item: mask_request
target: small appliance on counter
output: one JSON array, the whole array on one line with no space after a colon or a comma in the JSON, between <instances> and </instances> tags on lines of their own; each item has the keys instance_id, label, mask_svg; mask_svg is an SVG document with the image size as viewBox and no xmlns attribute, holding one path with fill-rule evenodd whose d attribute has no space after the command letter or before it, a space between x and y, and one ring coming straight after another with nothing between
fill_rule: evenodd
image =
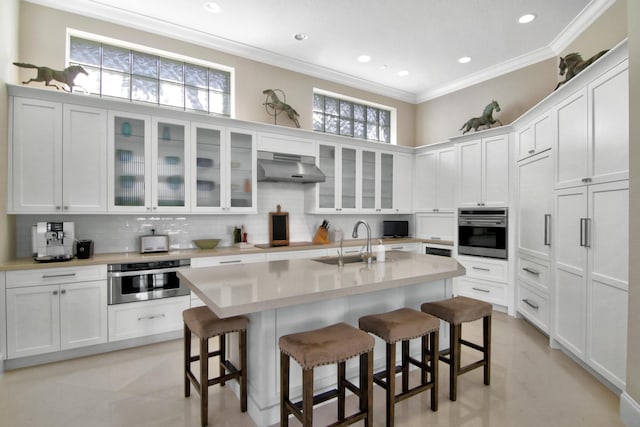
<instances>
[{"instance_id":1,"label":"small appliance on counter","mask_svg":"<svg viewBox=\"0 0 640 427\"><path fill-rule=\"evenodd\" d=\"M74 256L74 245L75 227L74 222L38 222L32 226L32 247L33 259L39 262L54 262L71 260Z\"/></svg>"},{"instance_id":2,"label":"small appliance on counter","mask_svg":"<svg viewBox=\"0 0 640 427\"><path fill-rule=\"evenodd\" d=\"M385 220L383 223L383 237L401 238L409 236L409 226L408 221Z\"/></svg>"},{"instance_id":3,"label":"small appliance on counter","mask_svg":"<svg viewBox=\"0 0 640 427\"><path fill-rule=\"evenodd\" d=\"M88 259L93 257L93 240L78 240L76 243L76 257L79 259Z\"/></svg>"},{"instance_id":4,"label":"small appliance on counter","mask_svg":"<svg viewBox=\"0 0 640 427\"><path fill-rule=\"evenodd\" d=\"M152 229L152 234L143 236L140 237L140 254L151 253L160 253L169 251L169 235L155 235L155 229Z\"/></svg>"}]
</instances>

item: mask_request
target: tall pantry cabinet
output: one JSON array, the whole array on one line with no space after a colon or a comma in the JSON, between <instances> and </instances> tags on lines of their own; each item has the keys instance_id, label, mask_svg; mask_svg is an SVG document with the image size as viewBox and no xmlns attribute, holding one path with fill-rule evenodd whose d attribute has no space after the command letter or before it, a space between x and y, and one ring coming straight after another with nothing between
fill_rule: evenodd
<instances>
[{"instance_id":1,"label":"tall pantry cabinet","mask_svg":"<svg viewBox=\"0 0 640 427\"><path fill-rule=\"evenodd\" d=\"M557 133L557 151L555 172L554 253L554 267L555 283L552 338L585 362L593 369L617 387L624 389L626 374L626 356L628 264L628 62L624 60L560 102L556 107Z\"/></svg>"}]
</instances>

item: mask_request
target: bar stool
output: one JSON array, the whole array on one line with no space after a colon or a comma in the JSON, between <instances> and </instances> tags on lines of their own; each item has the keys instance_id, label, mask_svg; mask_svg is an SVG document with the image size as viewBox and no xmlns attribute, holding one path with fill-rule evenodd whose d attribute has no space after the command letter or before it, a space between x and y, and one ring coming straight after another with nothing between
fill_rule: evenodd
<instances>
[{"instance_id":1,"label":"bar stool","mask_svg":"<svg viewBox=\"0 0 640 427\"><path fill-rule=\"evenodd\" d=\"M359 328L377 336L386 342L386 369L374 375L374 382L386 390L386 426L394 426L395 403L399 402L424 391L431 390L431 411L437 411L438 399L438 383L439 331L440 321L435 317L419 311L407 308L403 308L389 312L364 316L359 318ZM410 389L409 384L409 364L421 368L420 384ZM411 339L421 338L421 360L417 360L411 357L409 353ZM402 393L395 394L395 376L399 371L402 375ZM399 340L402 344L402 358L400 366L396 366L396 345Z\"/></svg>"},{"instance_id":2,"label":"bar stool","mask_svg":"<svg viewBox=\"0 0 640 427\"><path fill-rule=\"evenodd\" d=\"M217 384L224 386L226 381L236 379L240 385L240 397L241 411L246 413L247 407L247 341L246 336L249 320L243 316L238 316L226 318L218 318L207 306L203 306L188 309L183 311L184 328L184 367L185 371L184 384L184 395L189 398L191 382L200 395L201 399L200 405L201 421L202 426L208 426L208 387ZM235 366L232 362L226 359L226 333L238 332L239 336L239 367ZM208 370L209 364L209 358L219 356L220 375L210 379ZM191 333L198 337L200 349L199 355L191 356ZM219 336L219 350L209 352L208 339ZM191 370L191 362L200 361L199 380Z\"/></svg>"},{"instance_id":3,"label":"bar stool","mask_svg":"<svg viewBox=\"0 0 640 427\"><path fill-rule=\"evenodd\" d=\"M421 310L426 313L434 315L450 324L450 350L440 353L440 360L449 364L450 376L449 380L450 386L450 400L454 402L457 398L457 377L465 373L482 366L484 371L484 385L490 385L491 341L491 325L492 305L485 302L461 296L457 296L446 300L421 304ZM462 323L474 321L483 318L483 346L462 339ZM462 344L483 353L482 359L465 366L461 366L461 348ZM449 352L449 357L445 356Z\"/></svg>"},{"instance_id":4,"label":"bar stool","mask_svg":"<svg viewBox=\"0 0 640 427\"><path fill-rule=\"evenodd\" d=\"M338 401L338 424L344 426L363 420L366 426L372 426L372 410L373 390L372 383L374 338L364 332L344 323L338 323L324 328L282 336L279 340L281 367L280 379L281 383L281 426L288 426L288 415L292 414L306 427L313 426L313 406L337 397ZM337 388L314 396L313 384L315 367L334 363L338 364ZM290 358L295 359L302 369L302 402L292 403L289 395L290 387ZM346 379L346 360L358 356L360 357L359 388ZM359 397L359 411L345 419L345 395L346 387Z\"/></svg>"}]
</instances>

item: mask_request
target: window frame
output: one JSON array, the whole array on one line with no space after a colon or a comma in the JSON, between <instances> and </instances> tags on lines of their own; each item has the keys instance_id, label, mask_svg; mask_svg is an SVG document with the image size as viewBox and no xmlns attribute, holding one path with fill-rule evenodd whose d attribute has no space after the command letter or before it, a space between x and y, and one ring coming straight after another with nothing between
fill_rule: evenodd
<instances>
[{"instance_id":1,"label":"window frame","mask_svg":"<svg viewBox=\"0 0 640 427\"><path fill-rule=\"evenodd\" d=\"M115 99L127 100L133 103L140 103L167 108L199 113L221 117L235 118L236 112L235 69L236 68L159 49L83 31L71 28L67 28L66 35L66 55L65 62L68 67L72 62L70 57L71 53L71 38L74 37L108 45L158 57L198 66L217 71L225 72L229 73L229 115L213 112L206 110L199 110L187 109L183 102L183 107L162 104L158 102L153 103L132 99L131 94L128 98L120 97L113 97ZM110 95L104 95L101 90L101 94L91 94L101 97L111 97ZM185 88L194 86L186 84L184 81L180 84ZM159 74L155 79L159 82L164 81ZM129 76L137 76L130 69ZM208 87L209 97L211 91Z\"/></svg>"},{"instance_id":2,"label":"window frame","mask_svg":"<svg viewBox=\"0 0 640 427\"><path fill-rule=\"evenodd\" d=\"M380 140L367 139L354 136L337 133L333 133L317 130L312 126L313 131L330 135L340 136L357 140L388 145L397 145L397 109L390 106L372 102L365 100L340 94L322 89L313 87L312 104L311 108L312 116L315 112L313 105L313 98L316 94L335 99L339 101L345 101L354 104L358 104L366 107L370 107L390 112L389 127L390 138L388 143ZM340 126L338 122L338 131ZM338 110L340 107L338 104Z\"/></svg>"}]
</instances>

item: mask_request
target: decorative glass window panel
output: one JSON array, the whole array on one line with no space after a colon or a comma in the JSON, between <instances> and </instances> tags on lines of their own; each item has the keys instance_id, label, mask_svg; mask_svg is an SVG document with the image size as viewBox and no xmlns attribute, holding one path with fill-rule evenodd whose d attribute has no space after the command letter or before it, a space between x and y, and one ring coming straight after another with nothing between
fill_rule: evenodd
<instances>
[{"instance_id":1,"label":"decorative glass window panel","mask_svg":"<svg viewBox=\"0 0 640 427\"><path fill-rule=\"evenodd\" d=\"M364 139L366 135L365 134L365 125L363 122L357 121L355 122L354 123L354 137L362 139Z\"/></svg>"},{"instance_id":2,"label":"decorative glass window panel","mask_svg":"<svg viewBox=\"0 0 640 427\"><path fill-rule=\"evenodd\" d=\"M356 104L354 106L354 119L358 120L363 121L366 119L366 107L362 105Z\"/></svg>"},{"instance_id":3,"label":"decorative glass window panel","mask_svg":"<svg viewBox=\"0 0 640 427\"><path fill-rule=\"evenodd\" d=\"M390 112L385 110L380 110L379 113L379 121L380 125L386 126L390 126Z\"/></svg>"},{"instance_id":4,"label":"decorative glass window panel","mask_svg":"<svg viewBox=\"0 0 640 427\"><path fill-rule=\"evenodd\" d=\"M367 122L370 123L378 123L378 109L371 107L367 107Z\"/></svg>"},{"instance_id":5,"label":"decorative glass window panel","mask_svg":"<svg viewBox=\"0 0 640 427\"><path fill-rule=\"evenodd\" d=\"M335 134L339 133L338 132L338 118L334 116L326 116L325 119L325 132Z\"/></svg>"},{"instance_id":6,"label":"decorative glass window panel","mask_svg":"<svg viewBox=\"0 0 640 427\"><path fill-rule=\"evenodd\" d=\"M369 140L378 140L378 128L377 124L367 123L366 128L367 126L367 132L366 139Z\"/></svg>"},{"instance_id":7,"label":"decorative glass window panel","mask_svg":"<svg viewBox=\"0 0 640 427\"><path fill-rule=\"evenodd\" d=\"M379 140L386 143L390 143L390 127L386 126L380 126Z\"/></svg>"},{"instance_id":8,"label":"decorative glass window panel","mask_svg":"<svg viewBox=\"0 0 640 427\"><path fill-rule=\"evenodd\" d=\"M340 101L340 116L346 118L352 118L353 116L353 103L344 101Z\"/></svg>"},{"instance_id":9,"label":"decorative glass window panel","mask_svg":"<svg viewBox=\"0 0 640 427\"><path fill-rule=\"evenodd\" d=\"M69 65L76 64L83 66L89 75L80 74L75 81L77 91L84 91L93 94L146 102L192 110L203 111L229 117L231 113L231 71L212 68L146 52L103 43L72 36L69 40Z\"/></svg>"},{"instance_id":10,"label":"decorative glass window panel","mask_svg":"<svg viewBox=\"0 0 640 427\"><path fill-rule=\"evenodd\" d=\"M340 121L340 135L349 136L353 136L353 122L351 119L347 118L341 118Z\"/></svg>"},{"instance_id":11,"label":"decorative glass window panel","mask_svg":"<svg viewBox=\"0 0 640 427\"><path fill-rule=\"evenodd\" d=\"M313 97L313 110L316 112L323 112L324 110L324 96L318 94L314 94Z\"/></svg>"},{"instance_id":12,"label":"decorative glass window panel","mask_svg":"<svg viewBox=\"0 0 640 427\"><path fill-rule=\"evenodd\" d=\"M313 115L313 130L324 132L324 113L314 112Z\"/></svg>"},{"instance_id":13,"label":"decorative glass window panel","mask_svg":"<svg viewBox=\"0 0 640 427\"><path fill-rule=\"evenodd\" d=\"M335 115L337 116L339 111L339 100L335 99L336 98L325 97L325 112L326 114Z\"/></svg>"}]
</instances>

